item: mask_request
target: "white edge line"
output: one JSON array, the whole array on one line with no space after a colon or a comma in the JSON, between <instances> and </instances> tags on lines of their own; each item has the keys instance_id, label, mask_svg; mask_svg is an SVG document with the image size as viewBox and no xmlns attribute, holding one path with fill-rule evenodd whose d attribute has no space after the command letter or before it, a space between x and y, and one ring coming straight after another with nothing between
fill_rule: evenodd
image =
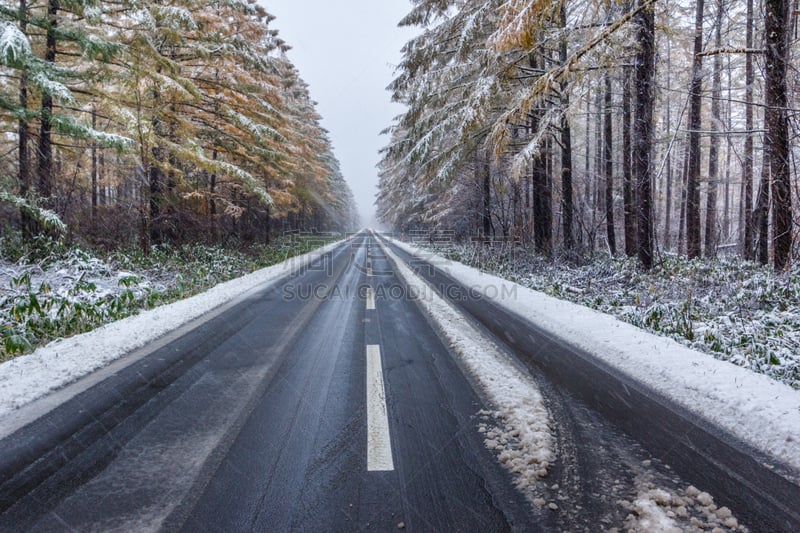
<instances>
[{"instance_id":1,"label":"white edge line","mask_svg":"<svg viewBox=\"0 0 800 533\"><path fill-rule=\"evenodd\" d=\"M380 349L380 345L366 345L367 369L367 471L390 471L394 470L384 385Z\"/></svg>"}]
</instances>

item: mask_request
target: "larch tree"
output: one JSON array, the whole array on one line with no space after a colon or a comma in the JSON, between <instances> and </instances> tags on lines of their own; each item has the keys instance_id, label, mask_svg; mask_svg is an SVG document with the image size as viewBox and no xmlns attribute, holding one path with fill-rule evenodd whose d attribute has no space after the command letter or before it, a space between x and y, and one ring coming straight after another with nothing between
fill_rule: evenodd
<instances>
[{"instance_id":1,"label":"larch tree","mask_svg":"<svg viewBox=\"0 0 800 533\"><path fill-rule=\"evenodd\" d=\"M720 137L724 130L722 120L722 54L717 52L714 56L712 80L711 105L711 135L709 145L708 176L706 199L705 252L707 257L715 257L716 253L718 237L717 218L717 200L720 174L719 170L720 148ZM714 49L720 51L722 43L722 26L725 9L725 0L716 0L715 5L716 11L714 27Z\"/></svg>"},{"instance_id":2,"label":"larch tree","mask_svg":"<svg viewBox=\"0 0 800 533\"><path fill-rule=\"evenodd\" d=\"M742 173L743 189L742 211L743 215L742 246L745 259L754 260L753 228L753 174L754 152L753 138L754 118L753 113L755 76L752 50L754 46L754 16L753 9L754 0L747 0L746 13L746 36L745 47L747 51L745 58L745 134Z\"/></svg>"},{"instance_id":3,"label":"larch tree","mask_svg":"<svg viewBox=\"0 0 800 533\"><path fill-rule=\"evenodd\" d=\"M638 47L635 60L635 84L636 90L634 128L635 143L634 152L634 167L637 178L637 254L639 262L646 270L653 267L653 239L652 166L653 138L653 123L655 96L655 31L653 2L648 0L639 0L634 18L636 29L636 40Z\"/></svg>"},{"instance_id":4,"label":"larch tree","mask_svg":"<svg viewBox=\"0 0 800 533\"><path fill-rule=\"evenodd\" d=\"M287 47L269 24L273 18L259 6L246 0L153 2L146 0L95 1L91 0L49 0L37 3L21 0L19 6L0 5L0 50L4 81L0 82L0 122L14 143L16 187L13 194L3 188L0 200L19 207L23 214L36 211L41 196L58 200L56 207L69 218L70 228L81 234L86 227L82 217L91 218L89 237L113 245L113 234L127 240L137 212L140 244L146 253L153 241L180 242L198 235L217 241L225 232L247 241L269 234L270 215L288 217L305 201L311 224L327 227L351 225L355 216L352 194L344 181L306 88L283 54ZM127 220L110 229L108 217ZM105 225L112 235L104 236L97 224Z\"/></svg>"},{"instance_id":5,"label":"larch tree","mask_svg":"<svg viewBox=\"0 0 800 533\"><path fill-rule=\"evenodd\" d=\"M792 3L788 0L765 0L765 92L766 136L765 165L767 164L766 150L769 151L768 163L770 170L773 228L774 268L779 271L786 270L790 265L793 236L792 204L790 170L790 149L788 119L787 75L789 54L788 42L790 23L790 7Z\"/></svg>"},{"instance_id":6,"label":"larch tree","mask_svg":"<svg viewBox=\"0 0 800 533\"><path fill-rule=\"evenodd\" d=\"M696 11L692 71L690 87L690 108L688 118L689 137L688 142L688 167L686 181L686 228L685 226L687 254L689 258L700 257L702 252L700 206L700 171L701 159L700 130L702 122L702 84L703 80L702 63L703 41L704 0L696 0Z\"/></svg>"}]
</instances>

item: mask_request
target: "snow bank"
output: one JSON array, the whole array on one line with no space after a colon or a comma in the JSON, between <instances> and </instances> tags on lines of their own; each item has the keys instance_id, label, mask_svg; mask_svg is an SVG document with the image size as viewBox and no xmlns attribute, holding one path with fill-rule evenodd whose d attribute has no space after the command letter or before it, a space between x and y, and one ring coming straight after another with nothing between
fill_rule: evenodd
<instances>
[{"instance_id":1,"label":"snow bank","mask_svg":"<svg viewBox=\"0 0 800 533\"><path fill-rule=\"evenodd\" d=\"M683 346L671 339L654 335L603 313L549 296L394 240L396 245L420 259L427 261L465 286L553 335L592 355L767 454L800 471L800 392L772 379Z\"/></svg>"},{"instance_id":2,"label":"snow bank","mask_svg":"<svg viewBox=\"0 0 800 533\"><path fill-rule=\"evenodd\" d=\"M286 274L292 269L304 265L342 243L338 242L216 286L205 292L174 303L158 307L101 327L86 333L55 341L28 354L0 364L0 417L115 361L124 355L151 342L185 324L255 289L262 289Z\"/></svg>"},{"instance_id":3,"label":"snow bank","mask_svg":"<svg viewBox=\"0 0 800 533\"><path fill-rule=\"evenodd\" d=\"M623 529L628 533L702 533L706 531L718 532L733 531L749 531L741 524L728 507L717 507L712 496L690 485L685 489L667 490L655 487L652 482L637 477L638 495L631 501L623 501L617 502L628 512Z\"/></svg>"},{"instance_id":4,"label":"snow bank","mask_svg":"<svg viewBox=\"0 0 800 533\"><path fill-rule=\"evenodd\" d=\"M490 339L465 322L460 313L438 295L387 248L381 245L386 254L395 265L395 273L405 282L432 319L437 329L447 340L472 378L485 393L495 410L483 411L478 414L494 419L488 424L482 422L478 428L484 435L484 443L513 474L516 486L532 500L535 496L535 481L547 475L549 466L554 460L554 441L550 428L550 418L542 397L532 379L515 366Z\"/></svg>"}]
</instances>

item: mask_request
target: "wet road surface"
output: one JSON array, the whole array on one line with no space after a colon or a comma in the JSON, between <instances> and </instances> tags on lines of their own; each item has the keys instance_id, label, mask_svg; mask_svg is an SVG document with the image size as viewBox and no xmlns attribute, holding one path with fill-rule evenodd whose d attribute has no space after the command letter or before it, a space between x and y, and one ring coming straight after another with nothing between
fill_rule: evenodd
<instances>
[{"instance_id":1,"label":"wet road surface","mask_svg":"<svg viewBox=\"0 0 800 533\"><path fill-rule=\"evenodd\" d=\"M533 503L515 489L513 477L484 445L478 428L487 405L413 300L409 300L376 238L364 232L277 283L238 301L172 339L156 343L108 376L50 412L0 440L0 531L126 531L137 530L230 531L594 531L628 527L636 498L649 491L665 490L686 503L684 521L709 524L707 506L692 505L691 483L713 494L752 530L782 530L800 521L788 503L797 495L797 487L759 469L759 462L736 446L719 447L720 439L697 430L678 413L620 394L619 380L605 369L582 365L568 346L545 337L481 301L460 302L468 319L518 357L544 394L552 419L558 459L539 489L542 502ZM707 457L730 453L739 469L709 467ZM435 269L417 268L433 285L454 283ZM754 500L749 493L766 486L770 490ZM636 407L622 417L620 402ZM744 487L741 498L731 487Z\"/></svg>"}]
</instances>

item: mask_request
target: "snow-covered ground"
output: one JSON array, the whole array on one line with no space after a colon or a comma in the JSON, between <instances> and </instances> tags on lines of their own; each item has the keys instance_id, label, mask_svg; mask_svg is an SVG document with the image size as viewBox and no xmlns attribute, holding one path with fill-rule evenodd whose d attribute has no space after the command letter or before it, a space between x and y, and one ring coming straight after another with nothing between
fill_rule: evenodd
<instances>
[{"instance_id":1,"label":"snow-covered ground","mask_svg":"<svg viewBox=\"0 0 800 533\"><path fill-rule=\"evenodd\" d=\"M292 268L298 268L336 247L340 243L332 243L322 248L215 286L207 291L174 303L160 306L114 322L88 332L52 342L27 355L20 356L0 364L0 418L12 411L72 382L106 365L189 322L251 291L265 288L289 272ZM127 274L108 275L110 281L106 291L116 290L116 281ZM97 268L104 268L101 262Z\"/></svg>"},{"instance_id":2,"label":"snow-covered ground","mask_svg":"<svg viewBox=\"0 0 800 533\"><path fill-rule=\"evenodd\" d=\"M766 375L800 389L800 271L777 275L771 268L733 257L689 260L680 256L663 254L650 273L639 269L635 258L597 255L577 264L559 259L553 260L541 257L520 246L509 243L493 243L489 246L454 243L443 239L431 246L426 239L421 245L446 258L472 266L532 289L613 315L619 319L656 334L667 336L685 345Z\"/></svg>"},{"instance_id":3,"label":"snow-covered ground","mask_svg":"<svg viewBox=\"0 0 800 533\"><path fill-rule=\"evenodd\" d=\"M227 281L318 247L331 241L314 236L282 239L271 246L256 246L247 251L195 243L181 246L154 245L147 256L134 252L117 251L100 258L92 252L57 241L40 239L21 249L0 236L0 362L18 354L27 353L53 340L92 330L102 325L163 304L173 302L208 289L219 283Z\"/></svg>"},{"instance_id":4,"label":"snow-covered ground","mask_svg":"<svg viewBox=\"0 0 800 533\"><path fill-rule=\"evenodd\" d=\"M800 391L765 376L682 345L672 339L652 334L607 314L573 303L558 299L399 241L394 241L398 246L419 258L427 261L465 286L557 337L592 355L724 430L734 435L800 473Z\"/></svg>"}]
</instances>

